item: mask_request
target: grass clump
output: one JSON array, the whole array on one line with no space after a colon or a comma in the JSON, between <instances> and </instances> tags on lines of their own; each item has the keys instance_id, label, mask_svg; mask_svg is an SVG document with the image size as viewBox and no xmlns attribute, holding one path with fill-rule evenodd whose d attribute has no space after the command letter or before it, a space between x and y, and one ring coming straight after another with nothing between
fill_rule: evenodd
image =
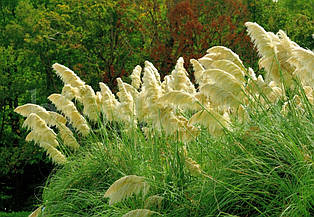
<instances>
[{"instance_id":1,"label":"grass clump","mask_svg":"<svg viewBox=\"0 0 314 217\"><path fill-rule=\"evenodd\" d=\"M248 122L240 124L236 122L234 128L225 135L219 138L210 137L204 130L196 141L190 142L185 144L175 139L171 140L163 136L158 137L146 138L140 130L134 128L132 133L120 132L113 130L107 131L107 137L96 144L88 144L89 139L82 150L52 176L44 191L42 203L46 205L45 216L120 216L132 210L144 208L146 197L157 195L163 198L161 205L152 210L166 216L312 216L314 204L313 141L313 128L312 108L301 113L294 104L289 107L288 115L282 115L279 104L268 108L253 111L249 114L251 118ZM108 206L108 200L103 197L106 191L117 179L130 174L134 174L145 177L150 186L149 194L133 196L113 206ZM200 174L191 173L185 163L183 147L187 149L188 156L198 164L201 170Z\"/></svg>"},{"instance_id":2,"label":"grass clump","mask_svg":"<svg viewBox=\"0 0 314 217\"><path fill-rule=\"evenodd\" d=\"M52 94L49 98L60 112L67 117L48 112L37 106L18 107L15 111L27 117L26 122L31 130L26 140L33 140L42 147L51 146L50 151L59 155L48 153L50 158L59 165L48 181L42 196L44 208L43 216L228 216L310 216L313 211L314 192L313 153L314 138L313 107L313 85L308 79L312 69L311 62L314 58L313 52L300 48L281 31L277 35L267 32L257 24L247 22L248 30L262 57L260 63L266 72L266 78L256 75L251 68L246 69L239 57L230 49L220 46L210 48L205 56L197 60L192 60L197 87L188 78L183 58L179 58L174 70L162 80L157 70L152 63L146 61L141 84L140 66L131 76L133 86L117 78L119 91L115 96L105 84L100 83L101 92L96 92L77 77L73 71L59 64L54 64L54 68L66 85L61 94ZM52 136L48 137L40 133L43 127ZM64 122L53 121L58 118ZM291 58L285 54L291 53ZM302 54L300 59L297 54Z\"/></svg>"}]
</instances>

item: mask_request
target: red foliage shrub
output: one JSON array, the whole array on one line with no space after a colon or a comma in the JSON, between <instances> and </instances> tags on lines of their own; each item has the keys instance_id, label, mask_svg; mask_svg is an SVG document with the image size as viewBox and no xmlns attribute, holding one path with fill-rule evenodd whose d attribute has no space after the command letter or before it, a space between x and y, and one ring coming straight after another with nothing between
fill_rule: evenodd
<instances>
[{"instance_id":1,"label":"red foliage shrub","mask_svg":"<svg viewBox=\"0 0 314 217\"><path fill-rule=\"evenodd\" d=\"M244 23L249 20L249 15L246 7L241 0L217 0L213 1L207 0L188 0L174 2L168 4L166 10L166 17L159 16L159 20L163 20L162 26L151 23L156 28L155 32L158 32L158 37L154 37L154 41L147 51L150 55L150 58L157 68L160 69L162 75L169 73L173 68L178 57L182 56L185 60L185 67L189 66L189 59L202 57L208 48L219 45L225 46L236 52L246 64L254 64L257 60L255 52L249 38L246 33ZM146 25L146 29L151 27Z\"/></svg>"}]
</instances>

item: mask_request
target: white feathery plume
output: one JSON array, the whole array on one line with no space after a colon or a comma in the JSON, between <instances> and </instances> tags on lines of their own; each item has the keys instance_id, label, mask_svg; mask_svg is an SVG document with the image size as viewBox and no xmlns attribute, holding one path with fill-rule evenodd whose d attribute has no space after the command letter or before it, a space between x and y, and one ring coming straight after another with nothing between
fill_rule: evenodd
<instances>
[{"instance_id":1,"label":"white feathery plume","mask_svg":"<svg viewBox=\"0 0 314 217\"><path fill-rule=\"evenodd\" d=\"M172 75L167 75L164 77L164 81L161 83L162 93L165 94L169 92L173 91L172 87L168 84L174 81L172 81L173 79Z\"/></svg>"},{"instance_id":2,"label":"white feathery plume","mask_svg":"<svg viewBox=\"0 0 314 217\"><path fill-rule=\"evenodd\" d=\"M109 205L119 202L133 195L133 194L137 195L142 191L144 195L148 192L149 188L149 185L145 182L145 178L143 177L138 176L134 175L128 175L130 176L125 176L119 179L112 184L106 192L104 196L109 198Z\"/></svg>"},{"instance_id":3,"label":"white feathery plume","mask_svg":"<svg viewBox=\"0 0 314 217\"><path fill-rule=\"evenodd\" d=\"M251 78L249 78L247 84L245 88L245 92L248 93L248 94L252 101L253 100L255 100L250 96L254 95L255 96L259 96L261 92L264 94L268 94L271 90L268 86L266 82L264 80L262 76L260 75L256 78L255 74L252 69L252 73L254 73L251 80Z\"/></svg>"},{"instance_id":4,"label":"white feathery plume","mask_svg":"<svg viewBox=\"0 0 314 217\"><path fill-rule=\"evenodd\" d=\"M210 57L213 61L220 60L228 60L232 62L238 66L242 71L245 71L245 68L239 56L230 49L223 46L214 46L207 50L207 52L208 54L204 56ZM207 67L204 68L208 69Z\"/></svg>"},{"instance_id":5,"label":"white feathery plume","mask_svg":"<svg viewBox=\"0 0 314 217\"><path fill-rule=\"evenodd\" d=\"M78 111L75 106L73 102L67 99L63 96L60 94L53 94L48 97L48 98L56 107L59 110L67 117L75 128L84 136L88 135L90 131L90 129L85 119Z\"/></svg>"},{"instance_id":6,"label":"white feathery plume","mask_svg":"<svg viewBox=\"0 0 314 217\"><path fill-rule=\"evenodd\" d=\"M280 98L281 97L283 96L283 92L281 88L277 86L276 82L275 81L271 81L268 85L271 89L271 91L266 95L269 100L273 103L278 101Z\"/></svg>"},{"instance_id":7,"label":"white feathery plume","mask_svg":"<svg viewBox=\"0 0 314 217\"><path fill-rule=\"evenodd\" d=\"M141 85L142 81L141 83L141 73L142 69L140 65L137 65L134 69L131 75L130 76L132 81L131 84L135 89L139 89Z\"/></svg>"},{"instance_id":8,"label":"white feathery plume","mask_svg":"<svg viewBox=\"0 0 314 217\"><path fill-rule=\"evenodd\" d=\"M57 164L61 164L61 165L67 162L66 158L61 152L51 145L47 143L40 143L40 146L46 150L46 152L53 162Z\"/></svg>"},{"instance_id":9,"label":"white feathery plume","mask_svg":"<svg viewBox=\"0 0 314 217\"><path fill-rule=\"evenodd\" d=\"M304 49L305 48L298 47L294 48L293 48L291 57L287 61L296 68L293 74L299 77L302 83L313 88L314 88L314 78L313 74L314 68L314 55L313 51Z\"/></svg>"},{"instance_id":10,"label":"white feathery plume","mask_svg":"<svg viewBox=\"0 0 314 217\"><path fill-rule=\"evenodd\" d=\"M257 80L256 74L255 74L254 70L250 67L248 69L249 79Z\"/></svg>"},{"instance_id":11,"label":"white feathery plume","mask_svg":"<svg viewBox=\"0 0 314 217\"><path fill-rule=\"evenodd\" d=\"M152 111L149 107L146 100L146 94L143 90L139 95L136 100L135 107L136 111L137 119L141 121L147 121L149 118Z\"/></svg>"},{"instance_id":12,"label":"white feathery plume","mask_svg":"<svg viewBox=\"0 0 314 217\"><path fill-rule=\"evenodd\" d=\"M54 124L49 124L46 122L50 122L51 117L50 116L48 111L44 108L35 104L27 103L29 104L21 105L23 106L18 106L14 111L19 114L25 117L27 117L31 114L35 114L39 116L42 120L50 126L54 126Z\"/></svg>"},{"instance_id":13,"label":"white feathery plume","mask_svg":"<svg viewBox=\"0 0 314 217\"><path fill-rule=\"evenodd\" d=\"M51 67L55 70L55 71L57 75L61 78L64 83L67 84L71 85L72 87L76 87L78 88L86 84L82 81L73 71L66 67L60 64L56 63Z\"/></svg>"},{"instance_id":14,"label":"white feathery plume","mask_svg":"<svg viewBox=\"0 0 314 217\"><path fill-rule=\"evenodd\" d=\"M74 136L72 132L67 126L63 124L59 124L57 127L59 131L59 134L64 144L69 147L73 149L73 150L77 150L80 146Z\"/></svg>"},{"instance_id":15,"label":"white feathery plume","mask_svg":"<svg viewBox=\"0 0 314 217\"><path fill-rule=\"evenodd\" d=\"M31 104L30 103L20 106L18 106L14 111L17 113L21 114L22 116L27 117L32 113L34 113L38 115L41 119L43 119L48 126L56 126L61 123L65 124L67 122L66 118L56 112L48 111L44 108L35 104Z\"/></svg>"},{"instance_id":16,"label":"white feathery plume","mask_svg":"<svg viewBox=\"0 0 314 217\"><path fill-rule=\"evenodd\" d=\"M48 126L58 126L60 124L65 124L67 123L67 119L65 117L58 113L52 111L48 111L50 118L48 120L44 119Z\"/></svg>"},{"instance_id":17,"label":"white feathery plume","mask_svg":"<svg viewBox=\"0 0 314 217\"><path fill-rule=\"evenodd\" d=\"M174 70L173 70L171 74L173 79L169 82L169 86L174 90L185 91L183 92L191 93L195 93L196 91L194 86L188 77L188 74L184 67L184 60L181 56L177 61L177 63Z\"/></svg>"},{"instance_id":18,"label":"white feathery plume","mask_svg":"<svg viewBox=\"0 0 314 217\"><path fill-rule=\"evenodd\" d=\"M99 85L101 90L101 94L104 100L107 100L109 98L115 99L115 98L114 94L113 94L108 86L102 82L99 82Z\"/></svg>"},{"instance_id":19,"label":"white feathery plume","mask_svg":"<svg viewBox=\"0 0 314 217\"><path fill-rule=\"evenodd\" d=\"M49 128L50 129L32 130L30 133L29 132L24 140L28 142L33 141L37 144L48 143L52 146L55 147L59 146L59 144L57 140L56 139L56 135L53 131L53 130ZM43 134L44 133L46 134Z\"/></svg>"},{"instance_id":20,"label":"white feathery plume","mask_svg":"<svg viewBox=\"0 0 314 217\"><path fill-rule=\"evenodd\" d=\"M135 101L137 97L138 97L139 93L133 86L127 83L123 82L123 85L126 90L129 94L131 94L132 97Z\"/></svg>"},{"instance_id":21,"label":"white feathery plume","mask_svg":"<svg viewBox=\"0 0 314 217\"><path fill-rule=\"evenodd\" d=\"M232 91L236 93L236 94L242 91L243 84L239 81L231 74L223 70L217 69L207 69L209 70L205 70L203 76L203 80L207 81L211 81L217 83L223 89L227 91Z\"/></svg>"},{"instance_id":22,"label":"white feathery plume","mask_svg":"<svg viewBox=\"0 0 314 217\"><path fill-rule=\"evenodd\" d=\"M36 114L46 122L48 126L55 126L58 128L59 132L58 134L59 134L65 145L66 145L74 149L78 149L79 147L79 145L73 135L72 131L68 128L65 125L67 121L66 118L56 112L48 111L49 116L43 116L41 112L37 113ZM41 133L37 133L34 141L36 142L36 137L40 138L42 137ZM53 145L52 143L52 146L56 146L56 142L55 140ZM45 141L43 142L47 142L48 143L49 142ZM28 139L30 138L29 136ZM38 142L41 140L37 141Z\"/></svg>"},{"instance_id":23,"label":"white feathery plume","mask_svg":"<svg viewBox=\"0 0 314 217\"><path fill-rule=\"evenodd\" d=\"M40 106L35 104L28 103L21 106L18 106L14 111L19 114L25 117L29 116L32 113L42 113L43 115L48 117L49 115L49 114L46 109Z\"/></svg>"},{"instance_id":24,"label":"white feathery plume","mask_svg":"<svg viewBox=\"0 0 314 217\"><path fill-rule=\"evenodd\" d=\"M137 210L132 210L122 216L123 217L149 217L154 214L160 214L157 212L146 209L135 209Z\"/></svg>"},{"instance_id":25,"label":"white feathery plume","mask_svg":"<svg viewBox=\"0 0 314 217\"><path fill-rule=\"evenodd\" d=\"M277 58L279 62L281 70L283 70L284 74L284 76L291 76L296 67L291 64L288 60L293 54L293 50L300 47L295 42L291 41L284 31L280 30L279 31L277 34L278 39L279 37L279 43L277 43Z\"/></svg>"},{"instance_id":26,"label":"white feathery plume","mask_svg":"<svg viewBox=\"0 0 314 217\"><path fill-rule=\"evenodd\" d=\"M67 161L66 160L65 156L59 151L55 148L60 145L59 144L56 139L56 135L46 124L39 116L33 113L31 113L24 122L23 126L26 126L32 130L26 137L25 141L29 141L33 140L36 143L38 143L40 147L44 148L49 156L52 160L54 162L58 164L63 164Z\"/></svg>"},{"instance_id":27,"label":"white feathery plume","mask_svg":"<svg viewBox=\"0 0 314 217\"><path fill-rule=\"evenodd\" d=\"M133 98L131 94L132 93L129 93L126 89L125 84L127 84L123 82L121 78L117 78L117 80L119 91L117 94L117 95L119 99L120 103L126 103L133 104Z\"/></svg>"},{"instance_id":28,"label":"white feathery plume","mask_svg":"<svg viewBox=\"0 0 314 217\"><path fill-rule=\"evenodd\" d=\"M81 102L81 98L79 88L73 87L71 85L67 84L66 83L62 89L61 95L65 96L66 98L70 100L75 99L76 99L80 102Z\"/></svg>"},{"instance_id":29,"label":"white feathery plume","mask_svg":"<svg viewBox=\"0 0 314 217\"><path fill-rule=\"evenodd\" d=\"M147 61L143 62L145 63L145 67L147 71L148 70L152 72L155 77L158 84L159 85L161 85L161 81L159 72L158 71L151 62Z\"/></svg>"},{"instance_id":30,"label":"white feathery plume","mask_svg":"<svg viewBox=\"0 0 314 217\"><path fill-rule=\"evenodd\" d=\"M194 126L190 124L189 123L188 119L182 116L176 116L179 128L171 134L174 134L180 141L185 143L193 140L198 136L200 132L200 128Z\"/></svg>"},{"instance_id":31,"label":"white feathery plume","mask_svg":"<svg viewBox=\"0 0 314 217\"><path fill-rule=\"evenodd\" d=\"M96 99L95 97L97 106L97 111L101 111L102 109L102 95L100 91L97 91L96 94Z\"/></svg>"},{"instance_id":32,"label":"white feathery plume","mask_svg":"<svg viewBox=\"0 0 314 217\"><path fill-rule=\"evenodd\" d=\"M167 106L163 106L165 107L159 107L159 108L155 110L155 112L151 114L152 126L154 128L159 131L161 131L165 133L165 135L170 136L174 136L180 140L180 141L185 142L191 141L195 137L197 136L199 132L199 128L193 126L189 124L188 120L184 117L175 115L175 114L172 107Z\"/></svg>"},{"instance_id":33,"label":"white feathery plume","mask_svg":"<svg viewBox=\"0 0 314 217\"><path fill-rule=\"evenodd\" d=\"M198 103L196 98L191 94L185 92L179 91L172 91L165 94L158 99L158 104L163 105L169 105L176 106L183 109L189 109L196 110L200 108L200 106Z\"/></svg>"},{"instance_id":34,"label":"white feathery plume","mask_svg":"<svg viewBox=\"0 0 314 217\"><path fill-rule=\"evenodd\" d=\"M135 114L134 101L132 95L126 90L124 82L120 79L122 78L117 78L118 85L119 89L119 91L117 94L119 98L120 102L118 109L120 112L119 111L118 116L121 120L128 121L135 121Z\"/></svg>"},{"instance_id":35,"label":"white feathery plume","mask_svg":"<svg viewBox=\"0 0 314 217\"><path fill-rule=\"evenodd\" d=\"M202 65L201 63L194 59L191 59L190 61L193 66L194 74L195 79L196 83L200 83L202 76L203 72L205 69Z\"/></svg>"},{"instance_id":36,"label":"white feathery plume","mask_svg":"<svg viewBox=\"0 0 314 217\"><path fill-rule=\"evenodd\" d=\"M198 93L194 94L194 96L199 102L199 103L205 107L211 106L210 105L210 99L208 98L211 98L205 95L205 94L201 92L196 92Z\"/></svg>"},{"instance_id":37,"label":"white feathery plume","mask_svg":"<svg viewBox=\"0 0 314 217\"><path fill-rule=\"evenodd\" d=\"M245 82L245 74L243 70L237 65L233 62L232 61L223 59L224 60L218 60L213 62L211 66L213 70L214 69L219 69L224 71L234 76L237 80L241 82Z\"/></svg>"},{"instance_id":38,"label":"white feathery plume","mask_svg":"<svg viewBox=\"0 0 314 217\"><path fill-rule=\"evenodd\" d=\"M213 109L207 108L208 111L204 110L202 110L196 113L190 118L189 123L190 125L200 124L205 127L206 127L209 132L214 136L218 136L222 134L223 130L223 127L228 128L229 126L229 117L227 113L226 112L223 116L214 111Z\"/></svg>"},{"instance_id":39,"label":"white feathery plume","mask_svg":"<svg viewBox=\"0 0 314 217\"><path fill-rule=\"evenodd\" d=\"M198 59L198 62L202 65L204 69L210 68L211 65L214 60L206 55Z\"/></svg>"},{"instance_id":40,"label":"white feathery plume","mask_svg":"<svg viewBox=\"0 0 314 217\"><path fill-rule=\"evenodd\" d=\"M272 37L260 26L257 23L247 22L246 21L245 25L247 28L248 33L258 50L260 56L267 57L274 57L276 53L276 46L272 39Z\"/></svg>"},{"instance_id":41,"label":"white feathery plume","mask_svg":"<svg viewBox=\"0 0 314 217\"><path fill-rule=\"evenodd\" d=\"M251 99L251 100L255 101L254 97L251 96L254 95L256 99L261 101L259 102L265 103L265 101L263 97L261 97L262 94L266 96L267 97L269 101L273 103L278 101L283 94L283 92L281 88L276 85L278 84L274 81L271 81L271 82L267 84L264 80L260 74L256 80L249 79L248 82L247 87L246 85L245 90L248 94Z\"/></svg>"},{"instance_id":42,"label":"white feathery plume","mask_svg":"<svg viewBox=\"0 0 314 217\"><path fill-rule=\"evenodd\" d=\"M40 136L37 141L39 142L43 142L50 143L55 147L59 145L59 144L56 139L56 135L57 136L53 130L47 126L47 125L44 120L40 118L37 114L33 113L31 113L25 120L23 124L23 127L27 127L29 129L33 130L33 137L31 138L36 138L36 136Z\"/></svg>"},{"instance_id":43,"label":"white feathery plume","mask_svg":"<svg viewBox=\"0 0 314 217\"><path fill-rule=\"evenodd\" d=\"M154 106L156 101L162 94L162 89L158 81L152 71L152 70L149 69L149 67L145 67L144 70L143 81L142 88L142 92L146 101L148 107L152 107Z\"/></svg>"},{"instance_id":44,"label":"white feathery plume","mask_svg":"<svg viewBox=\"0 0 314 217\"><path fill-rule=\"evenodd\" d=\"M56 112L48 111L44 108L40 106L33 104L29 103L21 106L18 106L14 111L24 116L24 117L28 117L29 115L33 113L37 115L49 126L57 126L61 124L66 124L67 121L66 118Z\"/></svg>"},{"instance_id":45,"label":"white feathery plume","mask_svg":"<svg viewBox=\"0 0 314 217\"><path fill-rule=\"evenodd\" d=\"M248 29L248 32L252 40L257 48L259 53L262 58L259 60L259 64L260 68L264 68L267 73L266 76L266 81L269 82L272 80L277 83L281 83L281 77L284 78L287 86L291 86L293 84L292 79L292 73L295 67L288 60L291 55L292 50L296 47L298 47L298 45L290 40L285 33L281 29L276 35L270 32L266 32L262 27L255 23L247 22L246 25Z\"/></svg>"},{"instance_id":46,"label":"white feathery plume","mask_svg":"<svg viewBox=\"0 0 314 217\"><path fill-rule=\"evenodd\" d=\"M100 81L99 85L101 89L102 100L101 107L102 108L101 110L102 112L106 117L109 121L117 120L117 117L116 112L118 111L118 107L120 104L113 93L111 91L108 86L101 82Z\"/></svg>"},{"instance_id":47,"label":"white feathery plume","mask_svg":"<svg viewBox=\"0 0 314 217\"><path fill-rule=\"evenodd\" d=\"M200 87L200 92L209 97L215 104L220 105L238 106L242 101L244 97L242 84L232 75L222 70L216 69L205 70L203 76L204 80L209 81Z\"/></svg>"},{"instance_id":48,"label":"white feathery plume","mask_svg":"<svg viewBox=\"0 0 314 217\"><path fill-rule=\"evenodd\" d=\"M94 91L91 86L87 85L84 85L79 88L82 101L84 107L83 110L83 114L85 115L91 120L95 122L97 121L99 117L99 113L98 106L96 100L96 95Z\"/></svg>"},{"instance_id":49,"label":"white feathery plume","mask_svg":"<svg viewBox=\"0 0 314 217\"><path fill-rule=\"evenodd\" d=\"M151 116L153 127L159 131L161 131L165 132L166 135L171 135L175 132L180 128L180 121L176 116L174 113L174 109L169 106L162 106L164 107L156 108L154 111L151 115Z\"/></svg>"},{"instance_id":50,"label":"white feathery plume","mask_svg":"<svg viewBox=\"0 0 314 217\"><path fill-rule=\"evenodd\" d=\"M276 35L272 33L268 33L271 37L273 42L276 47L276 56L277 58L275 59L271 56L264 56L260 59L259 64L260 68L264 68L268 74L266 74L266 81L268 82L272 80L278 83L281 83L281 72L287 86L291 86L293 83L292 75L294 70L295 70L295 67L287 61L291 56L292 55L292 51L294 47L299 47L296 43L292 42L282 30L280 30Z\"/></svg>"}]
</instances>

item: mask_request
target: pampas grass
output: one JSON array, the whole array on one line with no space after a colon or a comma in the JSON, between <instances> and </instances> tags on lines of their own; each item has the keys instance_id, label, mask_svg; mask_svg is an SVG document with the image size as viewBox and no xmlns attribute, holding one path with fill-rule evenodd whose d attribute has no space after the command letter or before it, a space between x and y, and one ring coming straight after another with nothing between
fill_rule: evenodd
<instances>
[{"instance_id":1,"label":"pampas grass","mask_svg":"<svg viewBox=\"0 0 314 217\"><path fill-rule=\"evenodd\" d=\"M218 46L210 48L205 55L197 60L191 60L197 85L193 85L183 64L183 58L178 59L173 71L162 80L158 71L150 62L146 61L142 76L142 69L137 65L131 76L132 81L131 85L124 82L121 77L117 79L119 92L115 95L105 83L99 83L99 91L93 89L82 81L74 72L62 65L54 64L55 71L65 84L61 94L54 93L48 98L64 116L35 105L28 105L16 108L17 112L27 117L24 123L31 131L26 138L27 141L33 140L46 150L49 157L58 164L63 164L50 179L45 188L42 200L45 206L44 216L146 216L159 213L165 216L309 216L313 211L313 134L313 87L308 82L313 59L312 51L302 50L281 31L276 34L266 31L256 23L246 23L248 30L261 56L260 64L267 72L264 77L245 67L238 55L228 48ZM124 174L139 174L126 176Z\"/></svg>"},{"instance_id":2,"label":"pampas grass","mask_svg":"<svg viewBox=\"0 0 314 217\"><path fill-rule=\"evenodd\" d=\"M138 195L142 190L144 195L146 194L149 188L149 185L145 182L144 177L142 177L134 175L130 175L121 178L113 183L110 187L106 192L104 196L109 198L109 205L119 202L129 197L133 194Z\"/></svg>"},{"instance_id":3,"label":"pampas grass","mask_svg":"<svg viewBox=\"0 0 314 217\"><path fill-rule=\"evenodd\" d=\"M63 112L64 114L78 131L80 133L85 136L89 134L90 130L86 120L85 119L78 111L75 106L73 102L69 100L60 94L53 94L48 97L48 99L52 102L53 102L57 109Z\"/></svg>"}]
</instances>

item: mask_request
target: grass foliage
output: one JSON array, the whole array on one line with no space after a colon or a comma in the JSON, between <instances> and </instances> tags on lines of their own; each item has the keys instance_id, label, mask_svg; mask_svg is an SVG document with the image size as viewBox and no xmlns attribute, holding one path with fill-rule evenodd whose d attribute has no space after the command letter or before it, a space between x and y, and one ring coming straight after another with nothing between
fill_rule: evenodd
<instances>
[{"instance_id":1,"label":"grass foliage","mask_svg":"<svg viewBox=\"0 0 314 217\"><path fill-rule=\"evenodd\" d=\"M173 71L161 81L159 72L150 62L146 61L144 71L142 87L138 90L141 80L139 65L133 72L131 76L133 86L123 82L121 78L117 79L119 90L117 94L119 101L105 84L100 83L101 91L96 93L71 70L59 64L53 64L54 68L65 84L61 94L53 94L48 97L66 117L56 113L51 113L33 104L19 106L15 111L27 117L24 124L33 130L26 136L27 141L33 140L46 150L50 158L59 165L51 175L44 189L41 203L44 207L43 216L242 216L299 216L310 217L314 212L314 189L313 150L314 145L313 98L313 81L312 77L314 52L299 47L289 39L282 30L276 34L266 31L256 23L246 22L248 31L261 55L259 64L266 71L265 80L261 75L257 76L251 68L245 69L238 55L227 48L220 46L210 48L204 57L192 61L197 88L190 80L183 64L184 60L180 57ZM77 135L72 134L72 130L77 129ZM53 132L57 127L59 134ZM64 121L61 125L57 118Z\"/></svg>"},{"instance_id":2,"label":"grass foliage","mask_svg":"<svg viewBox=\"0 0 314 217\"><path fill-rule=\"evenodd\" d=\"M24 217L29 215L29 212L25 212L21 211L23 212L12 212L10 213L0 212L0 217Z\"/></svg>"},{"instance_id":3,"label":"grass foliage","mask_svg":"<svg viewBox=\"0 0 314 217\"><path fill-rule=\"evenodd\" d=\"M233 126L231 131L225 131L225 135L218 138L212 137L205 131L194 141L184 144L178 140L155 136L151 138L146 138L139 128L123 131L122 126L109 124L100 128L102 137L91 136L83 142L84 144L77 155L70 158L64 166L56 169L46 186L43 195L43 203L45 207L44 216L120 216L132 210L145 208L144 200L148 197L154 195L158 195L164 198L160 207L154 207L150 208L164 216L311 216L314 212L314 184L313 161L314 132L313 109L302 92L302 88L296 88L302 101L308 105L303 112L293 104L288 105L288 115L282 115L280 102L275 105L255 102L249 111L250 121L242 122L233 119ZM113 182L122 177L131 174L145 177L150 186L149 194L133 196L119 203L109 206L104 194ZM181 149L186 146L188 155L199 164L202 171L200 175L192 175L185 164Z\"/></svg>"}]
</instances>

